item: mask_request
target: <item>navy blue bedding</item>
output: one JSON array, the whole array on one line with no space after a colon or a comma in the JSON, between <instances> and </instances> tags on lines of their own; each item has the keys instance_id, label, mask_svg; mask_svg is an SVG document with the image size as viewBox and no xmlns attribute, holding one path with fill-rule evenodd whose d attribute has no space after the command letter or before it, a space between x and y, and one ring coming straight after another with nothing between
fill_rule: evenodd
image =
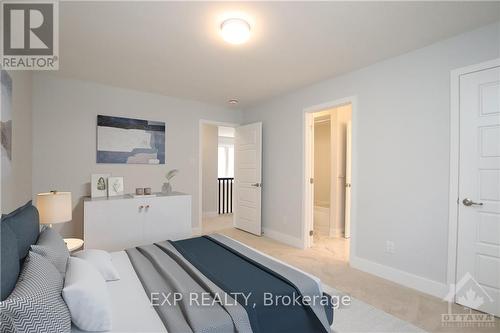
<instances>
[{"instance_id":1,"label":"navy blue bedding","mask_svg":"<svg viewBox=\"0 0 500 333\"><path fill-rule=\"evenodd\" d=\"M264 293L271 293L273 297L282 296L289 296L293 298L300 294L297 288L285 278L213 239L206 236L170 242L189 262L227 293L241 293L250 294L249 302L240 304L246 309L254 333L289 332L325 332L325 328L310 308L302 304L288 305L282 301L270 306L264 306ZM333 311L330 304L327 314L331 312L328 319L333 319Z\"/></svg>"}]
</instances>

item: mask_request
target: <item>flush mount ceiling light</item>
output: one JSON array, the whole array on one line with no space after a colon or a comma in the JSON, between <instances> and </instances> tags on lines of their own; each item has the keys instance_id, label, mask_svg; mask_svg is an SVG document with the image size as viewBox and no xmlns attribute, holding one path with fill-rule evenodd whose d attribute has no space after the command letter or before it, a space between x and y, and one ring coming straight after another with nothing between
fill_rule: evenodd
<instances>
[{"instance_id":1,"label":"flush mount ceiling light","mask_svg":"<svg viewBox=\"0 0 500 333\"><path fill-rule=\"evenodd\" d=\"M220 27L221 33L224 40L229 43L237 45L247 42L250 37L250 33L251 29L250 24L245 20L238 18L230 18L223 21Z\"/></svg>"},{"instance_id":2,"label":"flush mount ceiling light","mask_svg":"<svg viewBox=\"0 0 500 333\"><path fill-rule=\"evenodd\" d=\"M238 104L240 102L236 99L230 99L228 102L229 104L234 105Z\"/></svg>"}]
</instances>

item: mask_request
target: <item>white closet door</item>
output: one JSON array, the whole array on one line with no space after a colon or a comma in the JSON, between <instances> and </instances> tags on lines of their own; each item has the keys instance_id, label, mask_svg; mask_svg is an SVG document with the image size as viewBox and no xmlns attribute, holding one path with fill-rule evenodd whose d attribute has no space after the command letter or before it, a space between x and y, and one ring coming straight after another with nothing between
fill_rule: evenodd
<instances>
[{"instance_id":1,"label":"white closet door","mask_svg":"<svg viewBox=\"0 0 500 333\"><path fill-rule=\"evenodd\" d=\"M457 303L498 316L500 315L500 67L490 69L463 75L460 79L460 111L459 206L457 264L457 292L456 299ZM473 283L467 287L463 283Z\"/></svg>"}]
</instances>

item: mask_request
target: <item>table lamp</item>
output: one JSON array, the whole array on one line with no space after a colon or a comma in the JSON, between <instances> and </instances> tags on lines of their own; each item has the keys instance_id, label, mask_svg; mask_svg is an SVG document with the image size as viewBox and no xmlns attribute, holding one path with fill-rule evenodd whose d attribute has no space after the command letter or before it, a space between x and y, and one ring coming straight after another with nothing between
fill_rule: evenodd
<instances>
[{"instance_id":1,"label":"table lamp","mask_svg":"<svg viewBox=\"0 0 500 333\"><path fill-rule=\"evenodd\" d=\"M41 224L49 224L50 226L53 224L65 223L72 220L72 205L71 192L64 192L52 191L48 193L41 193L37 195L37 208L39 212Z\"/></svg>"}]
</instances>

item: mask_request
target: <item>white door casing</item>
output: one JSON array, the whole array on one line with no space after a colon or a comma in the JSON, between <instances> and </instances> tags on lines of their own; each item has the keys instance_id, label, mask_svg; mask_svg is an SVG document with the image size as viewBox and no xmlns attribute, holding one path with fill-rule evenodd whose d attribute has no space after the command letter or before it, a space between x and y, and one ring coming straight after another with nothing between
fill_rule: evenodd
<instances>
[{"instance_id":1,"label":"white door casing","mask_svg":"<svg viewBox=\"0 0 500 333\"><path fill-rule=\"evenodd\" d=\"M314 116L312 112L306 112L304 115L304 120L305 124L304 131L304 175L303 184L304 182L303 192L304 202L303 200L304 239L303 248L310 248L313 244L313 235L311 235L311 230L313 230L314 224L314 148Z\"/></svg>"},{"instance_id":2,"label":"white door casing","mask_svg":"<svg viewBox=\"0 0 500 333\"><path fill-rule=\"evenodd\" d=\"M262 174L262 122L241 126L236 128L235 135L235 169L234 192L234 200L233 204L234 212L234 227L260 236L262 234L261 215Z\"/></svg>"},{"instance_id":3,"label":"white door casing","mask_svg":"<svg viewBox=\"0 0 500 333\"><path fill-rule=\"evenodd\" d=\"M353 122L349 121L346 128L346 152L345 159L346 157L345 191L345 225L344 238L351 238L350 226L351 222L351 195L352 169L351 171L352 165L352 123Z\"/></svg>"},{"instance_id":4,"label":"white door casing","mask_svg":"<svg viewBox=\"0 0 500 333\"><path fill-rule=\"evenodd\" d=\"M311 139L310 142L310 154L311 152L310 161L310 174L307 180L311 194L310 199L310 204L311 210L310 208L311 220L311 226L310 230L308 234L308 246L314 246L314 233L315 201L315 195L314 197L315 189L315 181L316 181L314 172L315 168L315 126L314 117L311 113L310 122Z\"/></svg>"},{"instance_id":5,"label":"white door casing","mask_svg":"<svg viewBox=\"0 0 500 333\"><path fill-rule=\"evenodd\" d=\"M457 297L455 302L498 316L500 315L500 67L496 67L463 75L459 79L459 114L460 120L459 151L458 223L456 283L469 273L479 285L479 291L486 295L476 295L483 298L473 306L463 298Z\"/></svg>"}]
</instances>

